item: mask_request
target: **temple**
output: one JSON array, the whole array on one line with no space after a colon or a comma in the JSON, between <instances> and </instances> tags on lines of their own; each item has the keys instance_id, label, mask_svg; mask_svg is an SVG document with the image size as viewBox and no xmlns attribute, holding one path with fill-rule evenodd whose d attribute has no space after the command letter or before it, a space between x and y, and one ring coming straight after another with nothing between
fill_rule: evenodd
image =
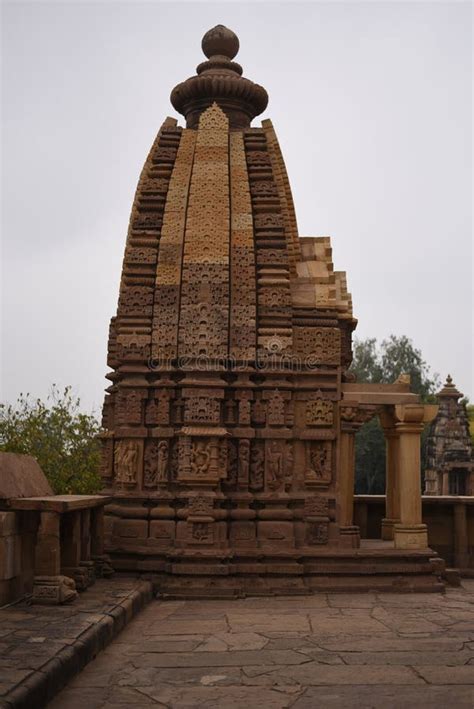
<instances>
[{"instance_id":1,"label":"temple","mask_svg":"<svg viewBox=\"0 0 474 709\"><path fill-rule=\"evenodd\" d=\"M463 396L453 383L452 379L449 374L443 388L437 395L439 406L438 414L431 424L427 442L427 467L425 475L425 495L474 495L474 459L467 412L463 402L459 401Z\"/></svg>"},{"instance_id":2,"label":"temple","mask_svg":"<svg viewBox=\"0 0 474 709\"><path fill-rule=\"evenodd\" d=\"M124 257L117 312L110 325L108 357L110 386L105 397L102 472L104 491L114 499L106 508L106 547L116 569L147 571L157 574L162 592L172 595L295 592L334 588L440 588L439 561L428 547L427 532L421 518L420 435L425 423L433 418L438 407L423 406L403 377L392 385L358 384L350 373L352 333L356 325L344 272L334 270L329 237L299 237L289 180L275 131L270 119L253 128L251 121L266 109L268 98L265 89L242 76L242 67L234 61L240 45L235 33L220 25L206 33L201 46L207 59L197 66L197 74L175 87L170 95L174 108L185 117L186 128L170 117L164 121L143 167L133 203ZM379 414L387 439L387 502L380 543L363 543L353 520L354 435L365 421Z\"/></svg>"}]
</instances>

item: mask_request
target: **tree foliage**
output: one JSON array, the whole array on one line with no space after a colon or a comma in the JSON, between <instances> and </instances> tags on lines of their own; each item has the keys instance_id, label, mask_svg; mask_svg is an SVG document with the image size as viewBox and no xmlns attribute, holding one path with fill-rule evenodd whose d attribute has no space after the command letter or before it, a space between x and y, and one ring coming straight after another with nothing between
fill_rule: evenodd
<instances>
[{"instance_id":1,"label":"tree foliage","mask_svg":"<svg viewBox=\"0 0 474 709\"><path fill-rule=\"evenodd\" d=\"M80 399L72 394L71 388L67 387L61 392L54 384L45 402L39 399L32 399L29 394L21 394L14 405L0 404L0 451L32 455L37 460L56 494L89 494L97 492L100 488L99 465L100 457L99 424L94 416L80 412Z\"/></svg>"},{"instance_id":2,"label":"tree foliage","mask_svg":"<svg viewBox=\"0 0 474 709\"><path fill-rule=\"evenodd\" d=\"M435 401L434 395L439 385L438 375L432 375L429 367L423 358L421 351L415 347L409 337L392 335L382 342L379 346L375 337L364 340L355 340L353 348L354 355L351 370L359 382L382 383L393 383L402 374L409 374L411 379L411 391L419 395L423 402ZM378 418L374 418L363 426L356 436L356 493L361 494L383 494L385 490L385 445L384 436ZM422 450L422 470L424 463L424 444ZM425 430L422 442L426 436Z\"/></svg>"}]
</instances>

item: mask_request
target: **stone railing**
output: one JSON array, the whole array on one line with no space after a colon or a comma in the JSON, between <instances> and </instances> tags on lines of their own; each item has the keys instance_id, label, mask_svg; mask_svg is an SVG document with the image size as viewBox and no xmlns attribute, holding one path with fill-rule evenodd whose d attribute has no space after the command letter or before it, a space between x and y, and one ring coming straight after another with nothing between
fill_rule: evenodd
<instances>
[{"instance_id":1,"label":"stone railing","mask_svg":"<svg viewBox=\"0 0 474 709\"><path fill-rule=\"evenodd\" d=\"M474 576L474 496L465 497L447 496L430 496L422 496L422 518L428 529L428 544L434 550L446 561L447 565L458 567L463 575ZM354 523L359 526L361 538L380 539L382 535L382 521L385 516L385 506L386 500L384 495L355 495L354 500Z\"/></svg>"}]
</instances>

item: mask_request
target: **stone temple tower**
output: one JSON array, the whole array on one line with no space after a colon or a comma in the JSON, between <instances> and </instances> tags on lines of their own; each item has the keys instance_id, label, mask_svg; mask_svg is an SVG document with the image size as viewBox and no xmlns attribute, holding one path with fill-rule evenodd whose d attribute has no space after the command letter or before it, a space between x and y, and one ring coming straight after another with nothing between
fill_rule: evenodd
<instances>
[{"instance_id":1,"label":"stone temple tower","mask_svg":"<svg viewBox=\"0 0 474 709\"><path fill-rule=\"evenodd\" d=\"M326 551L358 547L357 528L353 527L351 502L341 500L341 473L351 449L341 443L344 430L353 435L357 423L375 414L375 406L368 406L361 417L356 401L342 409L342 388L351 359L351 334L355 326L345 275L333 269L329 237L299 237L290 186L275 130L269 120L254 128L250 122L267 108L266 90L243 76L241 66L233 60L240 46L235 33L220 25L207 32L201 43L207 59L197 67L197 74L172 89L171 103L187 120L184 129L172 117L165 120L145 162L134 198L124 257L117 312L110 325L108 357L110 386L105 397L102 476L105 490L115 498L107 508L108 549L117 568L167 573L168 587L192 587L206 576L212 584L252 586L268 574L279 581L267 582L266 588L288 588L300 584L301 560Z\"/></svg>"},{"instance_id":2,"label":"stone temple tower","mask_svg":"<svg viewBox=\"0 0 474 709\"><path fill-rule=\"evenodd\" d=\"M439 403L439 410L437 416L431 423L427 443L427 468L425 476L425 495L474 495L474 461L473 448L469 428L469 423L466 409L461 399L463 395L459 392L454 384L449 374L446 383L437 396Z\"/></svg>"}]
</instances>

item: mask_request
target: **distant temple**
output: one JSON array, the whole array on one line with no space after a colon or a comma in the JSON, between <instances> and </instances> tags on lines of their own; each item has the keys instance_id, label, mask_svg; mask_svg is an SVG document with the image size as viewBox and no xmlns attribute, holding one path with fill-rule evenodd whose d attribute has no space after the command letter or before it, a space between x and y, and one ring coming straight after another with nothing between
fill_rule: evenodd
<instances>
[{"instance_id":1,"label":"distant temple","mask_svg":"<svg viewBox=\"0 0 474 709\"><path fill-rule=\"evenodd\" d=\"M449 375L444 386L437 396L439 403L439 412L431 424L427 444L427 468L425 474L425 495L474 495L474 463L473 448L469 428L469 422L466 408L460 400L463 395L456 388Z\"/></svg>"},{"instance_id":2,"label":"distant temple","mask_svg":"<svg viewBox=\"0 0 474 709\"><path fill-rule=\"evenodd\" d=\"M201 44L207 59L197 66L197 74L172 89L171 103L186 119L185 129L172 118L165 119L145 163L134 198L124 258L117 314L111 320L108 355L110 385L105 399L102 474L105 489L115 500L106 508L107 548L117 569L152 571L161 575L162 588L172 593L229 593L363 587L431 588L438 583L421 515L420 436L424 423L434 416L437 407L424 407L403 379L392 385L357 384L347 371L352 360L351 335L356 325L344 272L334 271L329 237L299 237L288 176L271 120L252 128L251 121L266 109L268 98L265 89L242 76L242 67L233 60L240 46L235 33L220 25L207 32ZM387 504L380 546L365 546L353 521L354 437L362 423L380 414L387 439Z\"/></svg>"}]
</instances>

